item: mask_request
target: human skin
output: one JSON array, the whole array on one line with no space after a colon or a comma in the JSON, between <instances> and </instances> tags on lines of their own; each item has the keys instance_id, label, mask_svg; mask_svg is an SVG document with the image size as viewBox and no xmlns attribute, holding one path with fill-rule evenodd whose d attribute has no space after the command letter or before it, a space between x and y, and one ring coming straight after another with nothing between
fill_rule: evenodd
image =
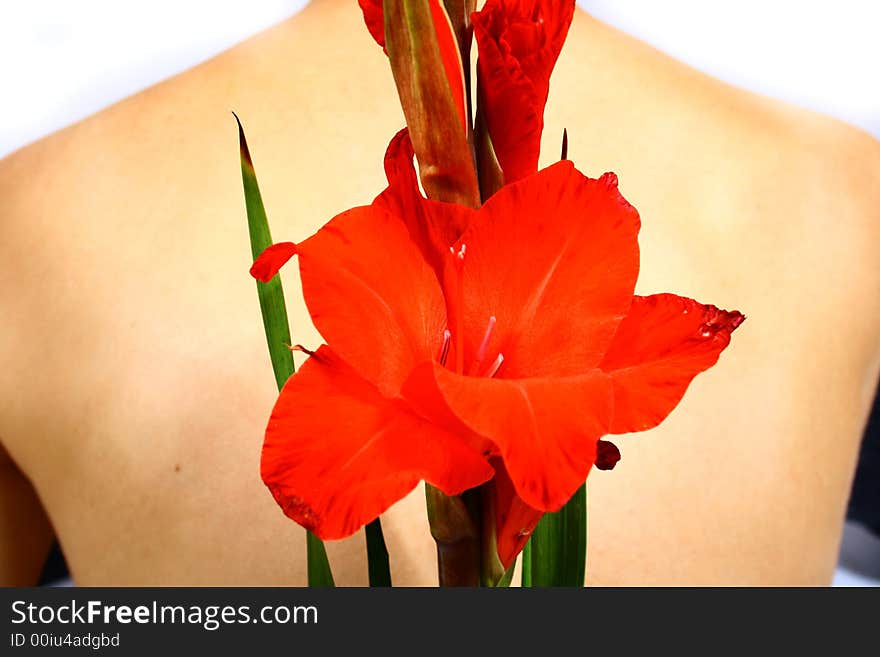
<instances>
[{"instance_id":1,"label":"human skin","mask_svg":"<svg viewBox=\"0 0 880 657\"><path fill-rule=\"evenodd\" d=\"M403 122L387 60L366 32L354 1L319 0L291 19L213 59L8 157L0 163L0 436L5 452L0 458L0 584L31 584L38 575L54 530L77 583L95 585L292 585L305 583L305 532L282 514L258 477L264 426L276 396L250 265L233 109L244 121L275 239L302 240L341 210L368 203L384 186L381 155ZM880 365L880 147L866 134L827 118L723 85L578 12L552 82L543 149L545 165L557 158L563 126L570 132L570 158L589 176L616 171L622 192L642 214L640 294L670 291L747 314L717 366L696 378L679 406L657 430L615 439L624 457L615 470L589 475L588 583L596 585L813 585L831 582L860 437ZM436 584L436 564L420 487L382 517L396 584ZM363 533L327 545L337 583L358 585L367 581ZM299 294L295 266L282 272L296 341L313 348L319 344Z\"/></svg>"}]
</instances>

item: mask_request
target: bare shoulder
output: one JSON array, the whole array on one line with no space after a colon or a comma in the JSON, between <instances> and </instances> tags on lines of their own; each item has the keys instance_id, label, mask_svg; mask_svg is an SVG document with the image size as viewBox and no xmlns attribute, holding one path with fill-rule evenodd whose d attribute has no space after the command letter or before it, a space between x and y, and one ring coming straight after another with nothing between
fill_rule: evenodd
<instances>
[{"instance_id":1,"label":"bare shoulder","mask_svg":"<svg viewBox=\"0 0 880 657\"><path fill-rule=\"evenodd\" d=\"M789 264L800 269L803 282L812 283L813 294L825 296L828 311L833 310L863 340L865 363L870 377L876 377L877 359L880 355L880 270L877 264L880 260L880 142L861 130L833 119L780 104L775 110L773 119L779 123L778 156L767 168L768 180L762 184L762 194L779 196L776 220L784 227L768 231L782 258L790 247L790 258L800 260ZM817 297L812 303L823 305L823 299Z\"/></svg>"},{"instance_id":2,"label":"bare shoulder","mask_svg":"<svg viewBox=\"0 0 880 657\"><path fill-rule=\"evenodd\" d=\"M778 127L775 141L779 153L766 167L769 178L765 188L768 193L775 189L798 213L801 222L792 222L800 233L817 238L815 246L825 250L828 260L844 265L846 260L854 267L860 267L866 284L876 288L880 270L872 265L880 254L880 142L862 130L828 117L780 104L767 114Z\"/></svg>"},{"instance_id":3,"label":"bare shoulder","mask_svg":"<svg viewBox=\"0 0 880 657\"><path fill-rule=\"evenodd\" d=\"M749 279L736 258L753 256L752 267L763 259L771 271L837 272L832 280L850 282L849 290L877 290L880 269L875 266L880 250L880 142L861 130L821 114L729 85L690 67L617 30L579 12L553 81L543 151L553 158L563 126L568 128L572 157L593 175L609 169L618 172L623 192L642 212L647 264L652 260L652 231L663 230L712 253L722 262L740 270L744 282Z\"/></svg>"},{"instance_id":4,"label":"bare shoulder","mask_svg":"<svg viewBox=\"0 0 880 657\"><path fill-rule=\"evenodd\" d=\"M786 182L796 187L806 203L816 203L816 211L825 215L829 226L842 230L849 228L868 231L864 236L880 237L880 142L869 134L853 126L819 114L779 104L772 118L778 123L781 135L780 142L784 149L779 155L788 156L777 163L780 171L788 170ZM853 222L845 221L851 211ZM880 240L874 239L875 243L880 247Z\"/></svg>"},{"instance_id":5,"label":"bare shoulder","mask_svg":"<svg viewBox=\"0 0 880 657\"><path fill-rule=\"evenodd\" d=\"M118 363L120 353L132 354L128 339L181 341L183 333L173 328L186 318L215 316L232 290L253 303L252 283L246 272L250 261L238 158L238 136L231 109L244 120L275 235L299 240L342 209L369 202L383 182L381 157L388 138L400 128L402 118L385 58L365 32L359 12L333 8L340 19L329 32L315 22L324 15L309 8L287 21L182 74L139 93L0 161L0 307L4 307L0 360L16 364L0 371L0 391L13 390L24 382L34 390L30 398L56 399L49 381L57 381L59 365L74 377L102 380L101 364ZM24 395L0 395L0 405L16 405L15 413L0 413L0 431L15 441L16 427L5 427L3 417L26 417ZM350 58L352 47L372 55ZM36 372L39 363L56 365ZM342 171L347 184L338 185Z\"/></svg>"},{"instance_id":6,"label":"bare shoulder","mask_svg":"<svg viewBox=\"0 0 880 657\"><path fill-rule=\"evenodd\" d=\"M214 84L205 84L210 66L156 86L27 147L0 161L0 306L4 307L0 345L0 432L21 468L40 481L57 481L50 469L58 466L92 428L135 367L144 365L172 331L172 322L184 320L187 307L197 303L196 282L213 248L208 221L234 221L241 198L236 166L234 123ZM246 251L234 254L230 262L245 264ZM187 259L196 269L185 270Z\"/></svg>"}]
</instances>

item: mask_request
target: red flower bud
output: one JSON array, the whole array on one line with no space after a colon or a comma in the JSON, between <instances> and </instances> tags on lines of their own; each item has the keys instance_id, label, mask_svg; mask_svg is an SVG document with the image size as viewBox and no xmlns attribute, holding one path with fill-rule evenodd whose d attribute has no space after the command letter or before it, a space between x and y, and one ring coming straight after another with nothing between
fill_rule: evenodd
<instances>
[{"instance_id":1,"label":"red flower bud","mask_svg":"<svg viewBox=\"0 0 880 657\"><path fill-rule=\"evenodd\" d=\"M538 166L544 109L548 98L550 76L560 53L573 17L576 0L488 0L484 8L471 17L479 49L478 72L480 106L486 120L496 156L504 174L505 183L511 183L535 172Z\"/></svg>"}]
</instances>

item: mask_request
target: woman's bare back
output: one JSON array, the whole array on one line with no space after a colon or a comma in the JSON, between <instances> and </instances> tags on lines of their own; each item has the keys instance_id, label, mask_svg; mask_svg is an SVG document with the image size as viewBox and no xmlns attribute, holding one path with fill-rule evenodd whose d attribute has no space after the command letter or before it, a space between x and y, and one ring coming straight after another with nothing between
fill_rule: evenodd
<instances>
[{"instance_id":1,"label":"woman's bare back","mask_svg":"<svg viewBox=\"0 0 880 657\"><path fill-rule=\"evenodd\" d=\"M11 458L0 463L0 518L0 578L25 583L37 570L51 535L35 501L40 501L80 584L304 584L304 532L281 513L258 477L262 432L275 395L252 279L232 109L244 120L275 238L300 240L339 211L368 202L384 187L381 159L386 143L403 123L387 64L349 3L324 1L219 57L13 155L0 163L0 439ZM830 582L860 436L880 364L880 144L846 126L718 83L579 13L553 80L545 134L545 162L556 156L563 126L569 129L572 159L588 176L614 169L625 195L642 213L640 293L671 291L743 310L750 318L718 365L695 381L679 408L656 431L619 439L623 460L614 472L590 475L588 582L595 584L814 584ZM430 584L437 579L420 489L383 518L397 584ZM363 536L328 545L336 577L341 584L366 583ZM292 268L284 276L297 341L316 345Z\"/></svg>"}]
</instances>

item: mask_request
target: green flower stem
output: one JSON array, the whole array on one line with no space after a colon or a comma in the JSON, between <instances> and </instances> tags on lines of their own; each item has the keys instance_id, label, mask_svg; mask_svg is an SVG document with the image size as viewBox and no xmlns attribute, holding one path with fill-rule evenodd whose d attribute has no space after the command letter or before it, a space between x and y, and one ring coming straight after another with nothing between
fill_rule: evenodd
<instances>
[{"instance_id":1,"label":"green flower stem","mask_svg":"<svg viewBox=\"0 0 880 657\"><path fill-rule=\"evenodd\" d=\"M496 513L496 500L495 487L493 481L479 487L479 498L481 509L481 587L497 587L505 577L506 572L499 558L497 550Z\"/></svg>"},{"instance_id":2,"label":"green flower stem","mask_svg":"<svg viewBox=\"0 0 880 657\"><path fill-rule=\"evenodd\" d=\"M295 370L292 355L288 347L291 343L288 317L280 278L276 276L266 284L256 283L270 357L279 391ZM240 147L241 171L245 198L252 255L254 260L266 248L273 243L253 164L241 123L235 114L238 126ZM307 538L307 554L308 584L312 587L333 587L334 582L325 548L321 540L309 532Z\"/></svg>"}]
</instances>

